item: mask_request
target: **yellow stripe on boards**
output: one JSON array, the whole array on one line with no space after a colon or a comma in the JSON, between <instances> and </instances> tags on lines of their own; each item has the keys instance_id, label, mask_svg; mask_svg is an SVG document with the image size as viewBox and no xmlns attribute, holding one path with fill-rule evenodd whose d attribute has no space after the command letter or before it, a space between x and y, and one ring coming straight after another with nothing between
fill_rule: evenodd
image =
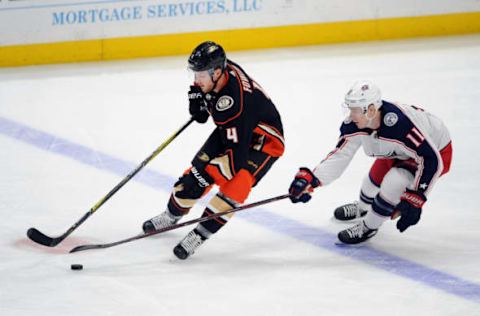
<instances>
[{"instance_id":1,"label":"yellow stripe on boards","mask_svg":"<svg viewBox=\"0 0 480 316\"><path fill-rule=\"evenodd\" d=\"M117 38L56 43L36 44L13 46L0 46L0 67L19 66L41 64L91 61L122 59L187 54L199 43L205 40L213 40L221 44L227 51L292 46L313 45L333 43L406 38L425 36L432 36L480 33L480 12L382 19L375 20L353 21L272 27L174 34L121 38Z\"/></svg>"}]
</instances>

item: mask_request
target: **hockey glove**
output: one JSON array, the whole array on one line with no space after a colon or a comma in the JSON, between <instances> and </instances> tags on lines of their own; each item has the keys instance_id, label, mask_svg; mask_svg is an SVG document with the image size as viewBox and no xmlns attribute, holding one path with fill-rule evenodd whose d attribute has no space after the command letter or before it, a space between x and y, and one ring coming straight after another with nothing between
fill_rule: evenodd
<instances>
[{"instance_id":1,"label":"hockey glove","mask_svg":"<svg viewBox=\"0 0 480 316\"><path fill-rule=\"evenodd\" d=\"M183 184L183 189L175 193L176 197L184 199L197 199L201 197L209 186L213 184L214 180L205 170L199 169L192 167L189 173L181 177L175 185Z\"/></svg>"},{"instance_id":2,"label":"hockey glove","mask_svg":"<svg viewBox=\"0 0 480 316\"><path fill-rule=\"evenodd\" d=\"M189 111L195 121L199 123L204 123L208 120L209 114L207 110L207 107L204 100L201 88L197 86L190 86L190 89L188 93L189 103Z\"/></svg>"},{"instance_id":3,"label":"hockey glove","mask_svg":"<svg viewBox=\"0 0 480 316\"><path fill-rule=\"evenodd\" d=\"M427 200L424 194L420 192L407 189L402 195L399 202L396 206L394 210L393 214L397 214L400 213L400 218L395 225L400 232L404 232L409 226L417 224L420 219L423 205Z\"/></svg>"},{"instance_id":4,"label":"hockey glove","mask_svg":"<svg viewBox=\"0 0 480 316\"><path fill-rule=\"evenodd\" d=\"M297 173L289 189L290 199L294 204L300 202L304 203L308 202L311 198L311 193L313 192L313 188L319 187L320 182L315 176L309 168L301 167Z\"/></svg>"}]
</instances>

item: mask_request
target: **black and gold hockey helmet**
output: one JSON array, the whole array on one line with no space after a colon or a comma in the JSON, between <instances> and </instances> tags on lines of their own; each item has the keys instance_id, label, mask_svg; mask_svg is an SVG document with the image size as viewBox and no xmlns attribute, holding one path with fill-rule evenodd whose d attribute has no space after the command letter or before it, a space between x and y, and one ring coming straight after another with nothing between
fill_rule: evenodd
<instances>
[{"instance_id":1,"label":"black and gold hockey helmet","mask_svg":"<svg viewBox=\"0 0 480 316\"><path fill-rule=\"evenodd\" d=\"M197 46L193 51L190 56L188 60L188 68L193 71L196 72L208 70L212 75L214 70L219 68L223 71L226 67L227 61L226 55L224 49L219 45L211 41L206 41Z\"/></svg>"}]
</instances>

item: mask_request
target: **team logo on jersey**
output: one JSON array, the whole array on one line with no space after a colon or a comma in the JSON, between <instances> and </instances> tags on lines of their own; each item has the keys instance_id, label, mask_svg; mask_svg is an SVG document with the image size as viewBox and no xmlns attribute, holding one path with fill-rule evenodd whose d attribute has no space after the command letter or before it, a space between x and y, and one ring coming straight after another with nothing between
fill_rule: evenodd
<instances>
[{"instance_id":1,"label":"team logo on jersey","mask_svg":"<svg viewBox=\"0 0 480 316\"><path fill-rule=\"evenodd\" d=\"M384 118L384 124L389 127L390 127L396 124L398 120L398 117L396 113L390 112L386 114Z\"/></svg>"},{"instance_id":2,"label":"team logo on jersey","mask_svg":"<svg viewBox=\"0 0 480 316\"><path fill-rule=\"evenodd\" d=\"M200 160L204 162L208 162L210 161L210 157L204 152L200 152L197 156L199 160Z\"/></svg>"},{"instance_id":3,"label":"team logo on jersey","mask_svg":"<svg viewBox=\"0 0 480 316\"><path fill-rule=\"evenodd\" d=\"M216 110L219 111L224 111L232 107L234 103L234 101L232 97L225 95L221 97L220 97L217 102L216 105Z\"/></svg>"}]
</instances>

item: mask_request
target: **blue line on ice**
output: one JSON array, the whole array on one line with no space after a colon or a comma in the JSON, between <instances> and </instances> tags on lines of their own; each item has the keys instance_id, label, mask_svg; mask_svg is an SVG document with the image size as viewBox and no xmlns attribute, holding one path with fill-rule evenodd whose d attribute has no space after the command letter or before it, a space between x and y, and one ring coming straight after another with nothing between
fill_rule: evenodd
<instances>
[{"instance_id":1,"label":"blue line on ice","mask_svg":"<svg viewBox=\"0 0 480 316\"><path fill-rule=\"evenodd\" d=\"M316 227L309 226L294 220L278 215L264 208L255 212L241 214L242 218L278 233L284 234L296 239L343 256L351 258L373 266L385 271L422 283L430 287L476 302L480 303L480 285L428 267L367 246L359 247L340 247L335 245L336 235ZM4 135L31 145L43 150L61 155L101 170L105 170L123 177L133 170L137 165L94 150L67 140L29 127L20 123L0 117L0 133ZM167 191L171 190L171 185L175 179L150 170L146 169L140 172L133 180L140 182L149 186Z\"/></svg>"}]
</instances>

